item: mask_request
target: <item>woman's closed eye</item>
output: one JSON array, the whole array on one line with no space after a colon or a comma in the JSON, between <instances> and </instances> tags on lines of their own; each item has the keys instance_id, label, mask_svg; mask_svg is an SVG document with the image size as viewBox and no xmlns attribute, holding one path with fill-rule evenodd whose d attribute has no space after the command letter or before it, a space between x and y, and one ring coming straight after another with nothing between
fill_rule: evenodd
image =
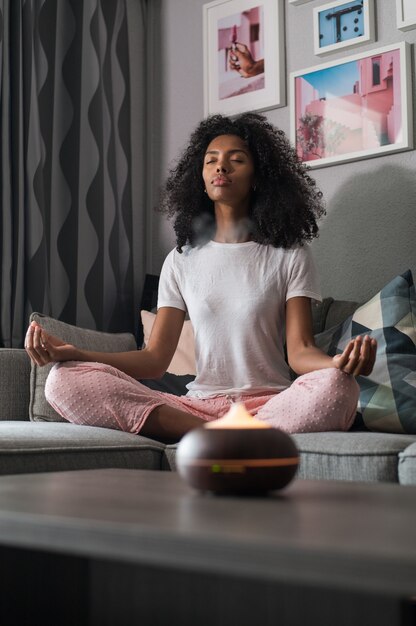
<instances>
[{"instance_id":1,"label":"woman's closed eye","mask_svg":"<svg viewBox=\"0 0 416 626\"><path fill-rule=\"evenodd\" d=\"M245 160L241 159L234 158L230 160L230 162L235 163L244 163L244 161ZM216 163L216 159L211 159L207 161L206 160L205 165L214 164Z\"/></svg>"}]
</instances>

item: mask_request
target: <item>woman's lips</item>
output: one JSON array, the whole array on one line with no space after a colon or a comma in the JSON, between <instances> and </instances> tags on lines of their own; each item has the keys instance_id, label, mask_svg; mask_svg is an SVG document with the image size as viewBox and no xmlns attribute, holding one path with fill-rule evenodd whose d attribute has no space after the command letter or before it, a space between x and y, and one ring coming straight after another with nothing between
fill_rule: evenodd
<instances>
[{"instance_id":1,"label":"woman's lips","mask_svg":"<svg viewBox=\"0 0 416 626\"><path fill-rule=\"evenodd\" d=\"M231 184L231 182L229 179L222 177L216 177L212 182L213 185L216 186L226 186Z\"/></svg>"}]
</instances>

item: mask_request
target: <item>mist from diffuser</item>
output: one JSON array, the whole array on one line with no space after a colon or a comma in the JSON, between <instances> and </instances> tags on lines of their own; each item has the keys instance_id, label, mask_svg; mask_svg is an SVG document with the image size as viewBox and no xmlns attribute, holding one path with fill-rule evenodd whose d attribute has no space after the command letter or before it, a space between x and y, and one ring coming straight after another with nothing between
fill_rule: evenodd
<instances>
[{"instance_id":1,"label":"mist from diffuser","mask_svg":"<svg viewBox=\"0 0 416 626\"><path fill-rule=\"evenodd\" d=\"M210 491L220 494L250 494L265 493L285 487L295 476L299 461L298 451L292 438L287 434L251 416L246 410L243 403L234 403L225 417L206 423L203 427L192 430L183 437L178 446L176 458L178 473L190 486L203 491Z\"/></svg>"}]
</instances>

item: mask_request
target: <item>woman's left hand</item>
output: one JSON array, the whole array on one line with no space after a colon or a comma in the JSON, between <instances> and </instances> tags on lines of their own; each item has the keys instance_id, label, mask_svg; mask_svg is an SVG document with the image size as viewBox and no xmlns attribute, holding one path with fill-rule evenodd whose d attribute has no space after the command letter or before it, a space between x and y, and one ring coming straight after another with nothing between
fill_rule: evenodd
<instances>
[{"instance_id":1,"label":"woman's left hand","mask_svg":"<svg viewBox=\"0 0 416 626\"><path fill-rule=\"evenodd\" d=\"M347 373L357 376L368 376L372 372L376 358L377 340L370 338L367 334L363 339L360 335L350 341L342 353L333 357L334 368L335 367Z\"/></svg>"}]
</instances>

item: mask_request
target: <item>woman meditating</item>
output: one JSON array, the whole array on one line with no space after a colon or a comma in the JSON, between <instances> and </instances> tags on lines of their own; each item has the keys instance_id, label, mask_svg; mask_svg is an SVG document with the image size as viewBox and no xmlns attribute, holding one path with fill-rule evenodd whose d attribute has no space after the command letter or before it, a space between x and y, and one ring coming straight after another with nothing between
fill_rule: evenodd
<instances>
[{"instance_id":1,"label":"woman meditating","mask_svg":"<svg viewBox=\"0 0 416 626\"><path fill-rule=\"evenodd\" d=\"M376 342L367 336L354 338L339 356L329 357L314 345L310 299L321 300L317 275L308 242L318 234L317 220L324 212L321 195L283 133L258 114L248 113L232 119L217 114L199 123L176 167L169 172L161 207L174 221L177 244L165 260L160 277L157 314L148 344L143 350L117 353L83 351L45 332L38 324L32 323L27 331L25 347L32 361L41 366L55 361L44 390L48 401L61 416L74 423L118 429L151 437L177 440L189 430L225 415L232 399L241 399L253 416L287 432L348 430L355 418L359 389L354 376L371 374L375 359ZM180 397L148 389L138 380L162 377L176 350L186 313L190 316L195 335L196 377L185 396ZM292 383L289 365L299 377Z\"/></svg>"}]
</instances>

